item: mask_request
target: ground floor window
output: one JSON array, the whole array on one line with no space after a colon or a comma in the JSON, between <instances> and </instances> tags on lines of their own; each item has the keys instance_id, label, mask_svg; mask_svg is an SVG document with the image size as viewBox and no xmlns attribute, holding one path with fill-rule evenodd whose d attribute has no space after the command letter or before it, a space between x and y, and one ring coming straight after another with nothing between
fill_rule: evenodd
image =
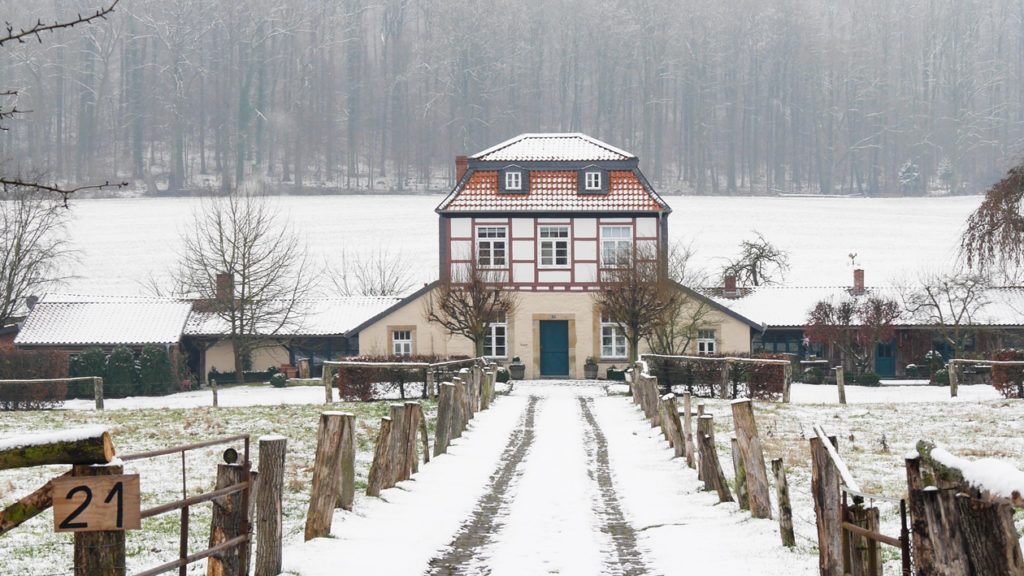
<instances>
[{"instance_id":1,"label":"ground floor window","mask_svg":"<svg viewBox=\"0 0 1024 576\"><path fill-rule=\"evenodd\" d=\"M623 359L627 358L628 352L628 344L623 330L606 315L602 315L600 329L601 327L601 355L603 359Z\"/></svg>"},{"instance_id":2,"label":"ground floor window","mask_svg":"<svg viewBox=\"0 0 1024 576\"><path fill-rule=\"evenodd\" d=\"M703 329L705 330L698 330L697 341L697 350L699 355L712 355L716 353L716 347L715 330Z\"/></svg>"},{"instance_id":3,"label":"ground floor window","mask_svg":"<svg viewBox=\"0 0 1024 576\"><path fill-rule=\"evenodd\" d=\"M408 356L412 355L412 332L409 330L395 330L393 333L393 354L397 356Z\"/></svg>"},{"instance_id":4,"label":"ground floor window","mask_svg":"<svg viewBox=\"0 0 1024 576\"><path fill-rule=\"evenodd\" d=\"M488 357L503 358L507 358L507 325L506 320L502 319L490 324L484 341L484 355Z\"/></svg>"}]
</instances>

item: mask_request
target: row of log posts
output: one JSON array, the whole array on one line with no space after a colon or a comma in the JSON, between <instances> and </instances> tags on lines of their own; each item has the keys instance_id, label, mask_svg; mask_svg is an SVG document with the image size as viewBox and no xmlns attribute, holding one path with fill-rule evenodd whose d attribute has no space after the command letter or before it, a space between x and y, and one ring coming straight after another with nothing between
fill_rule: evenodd
<instances>
[{"instance_id":1,"label":"row of log posts","mask_svg":"<svg viewBox=\"0 0 1024 576\"><path fill-rule=\"evenodd\" d=\"M354 446L350 449L354 442L354 414L340 412L323 412L320 419L309 506L305 528L305 540L329 535L334 510L337 505L344 503L353 489L348 484L354 484Z\"/></svg>"},{"instance_id":2,"label":"row of log posts","mask_svg":"<svg viewBox=\"0 0 1024 576\"><path fill-rule=\"evenodd\" d=\"M751 399L733 400L732 407L733 420L740 459L745 473L743 477L737 476L737 483L744 482L749 501L751 515L756 518L772 518L767 475L761 442L756 427Z\"/></svg>"}]
</instances>

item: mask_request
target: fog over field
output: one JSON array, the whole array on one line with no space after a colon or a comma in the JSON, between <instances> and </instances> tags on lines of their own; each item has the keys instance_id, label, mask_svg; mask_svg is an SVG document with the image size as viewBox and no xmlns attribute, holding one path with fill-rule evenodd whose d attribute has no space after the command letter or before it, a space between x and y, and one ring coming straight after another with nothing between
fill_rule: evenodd
<instances>
[{"instance_id":1,"label":"fog over field","mask_svg":"<svg viewBox=\"0 0 1024 576\"><path fill-rule=\"evenodd\" d=\"M967 215L980 204L980 197L870 199L866 198L667 197L673 211L669 219L670 240L693 245L696 264L716 273L726 258L735 256L739 242L756 230L789 252L792 267L785 280L792 285L849 284L852 276L848 254L857 253L856 262L865 268L868 284L885 284L904 275L913 276L919 269L949 266ZM180 234L191 222L192 212L202 201L190 198L120 199L74 200L69 235L79 254L73 277L61 290L85 293L133 294L146 293L143 285L151 275L165 280L180 248ZM280 214L305 237L314 263L340 266L342 253L361 254L383 248L408 258L418 283L437 279L438 219L433 211L441 196L284 196L272 199Z\"/></svg>"}]
</instances>

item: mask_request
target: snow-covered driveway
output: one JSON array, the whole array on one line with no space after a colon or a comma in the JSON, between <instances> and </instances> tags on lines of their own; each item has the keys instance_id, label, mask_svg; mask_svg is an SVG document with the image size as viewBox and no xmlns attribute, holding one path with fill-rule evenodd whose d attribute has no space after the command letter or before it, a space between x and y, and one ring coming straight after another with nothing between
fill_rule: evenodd
<instances>
[{"instance_id":1,"label":"snow-covered driveway","mask_svg":"<svg viewBox=\"0 0 1024 576\"><path fill-rule=\"evenodd\" d=\"M449 454L436 459L411 480L383 493L383 500L365 498L357 502L357 513L337 512L332 537L295 545L285 550L285 568L292 573L309 576L343 573L407 576L415 574L444 575L665 575L691 573L800 575L816 573L816 558L804 552L792 552L781 548L775 522L751 519L731 505L717 505L712 494L701 492L696 477L647 424L625 396L606 396L602 386L544 382L517 383L512 397L500 399L491 410L478 415L465 435L454 444Z\"/></svg>"}]
</instances>

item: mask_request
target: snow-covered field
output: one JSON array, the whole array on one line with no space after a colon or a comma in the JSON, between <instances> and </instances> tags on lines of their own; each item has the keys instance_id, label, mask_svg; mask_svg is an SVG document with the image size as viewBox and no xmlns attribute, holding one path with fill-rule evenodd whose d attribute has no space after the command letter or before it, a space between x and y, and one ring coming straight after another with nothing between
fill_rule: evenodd
<instances>
[{"instance_id":1,"label":"snow-covered field","mask_svg":"<svg viewBox=\"0 0 1024 576\"><path fill-rule=\"evenodd\" d=\"M793 285L850 284L849 253L857 253L857 263L865 268L868 284L882 284L924 268L943 267L951 262L965 219L981 202L981 197L871 199L867 198L667 197L674 211L670 219L670 238L694 246L697 263L714 271L733 255L739 242L757 230L791 254L791 270L786 280ZM192 198L77 199L72 202L70 237L80 256L72 271L76 275L63 289L74 293L138 294L151 276L162 279L176 259L181 234L191 223L192 212L202 201ZM437 249L437 217L434 210L441 196L344 196L284 196L273 199L283 218L306 237L313 262L340 266L342 252L363 253L383 247L408 257L417 284L436 278Z\"/></svg>"}]
</instances>

